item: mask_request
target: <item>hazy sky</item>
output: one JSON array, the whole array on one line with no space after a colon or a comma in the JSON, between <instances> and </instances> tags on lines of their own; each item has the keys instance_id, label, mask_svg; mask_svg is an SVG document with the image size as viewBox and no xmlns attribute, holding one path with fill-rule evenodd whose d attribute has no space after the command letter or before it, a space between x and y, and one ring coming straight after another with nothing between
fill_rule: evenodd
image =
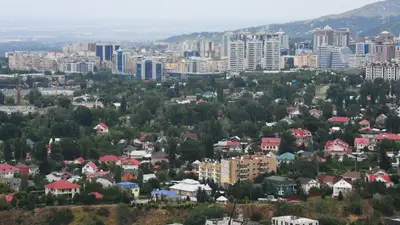
<instances>
[{"instance_id":1,"label":"hazy sky","mask_svg":"<svg viewBox=\"0 0 400 225\"><path fill-rule=\"evenodd\" d=\"M140 23L144 20L152 20L156 21L169 19L172 20L178 20L197 21L201 20L208 21L217 19L225 21L232 21L236 22L240 20L266 23L288 21L303 19L308 19L328 14L339 13L362 6L369 3L375 2L378 0L195 0L88 0L1 0L2 13L0 15L0 19L33 21L34 20L43 20L52 21L61 20L66 21L70 20L109 19L116 19L120 18L129 19L136 19L131 23Z\"/></svg>"}]
</instances>

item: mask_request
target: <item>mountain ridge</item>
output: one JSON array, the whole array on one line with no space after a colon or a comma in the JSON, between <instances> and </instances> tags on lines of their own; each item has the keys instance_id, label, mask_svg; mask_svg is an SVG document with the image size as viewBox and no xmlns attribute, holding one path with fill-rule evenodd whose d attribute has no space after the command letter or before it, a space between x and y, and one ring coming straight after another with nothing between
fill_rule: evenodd
<instances>
[{"instance_id":1,"label":"mountain ridge","mask_svg":"<svg viewBox=\"0 0 400 225\"><path fill-rule=\"evenodd\" d=\"M232 32L237 32L241 30L247 30L251 32L259 31L267 27L270 32L275 32L281 29L287 33L291 38L301 38L309 36L314 29L324 27L328 25L335 29L349 27L352 35L355 39L364 36L373 36L382 31L386 30L396 34L400 34L400 0L386 0L368 4L358 8L337 14L328 15L313 19L296 21L285 23L264 25L234 30ZM220 32L198 32L173 36L162 41L173 42L195 39L199 35L212 40L215 37L227 31L222 31Z\"/></svg>"}]
</instances>

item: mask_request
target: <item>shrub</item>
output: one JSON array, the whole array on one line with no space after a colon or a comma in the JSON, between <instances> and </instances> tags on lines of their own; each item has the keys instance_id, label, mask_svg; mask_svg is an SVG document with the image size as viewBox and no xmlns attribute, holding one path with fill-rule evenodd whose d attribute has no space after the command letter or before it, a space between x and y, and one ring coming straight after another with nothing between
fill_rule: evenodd
<instances>
[{"instance_id":1,"label":"shrub","mask_svg":"<svg viewBox=\"0 0 400 225\"><path fill-rule=\"evenodd\" d=\"M257 211L255 212L253 212L251 216L251 220L254 221L256 221L257 222L262 220L263 218L263 214L261 212Z\"/></svg>"},{"instance_id":2,"label":"shrub","mask_svg":"<svg viewBox=\"0 0 400 225\"><path fill-rule=\"evenodd\" d=\"M74 217L72 212L71 209L67 208L65 209L61 209L54 212L56 213L52 213L49 215L51 215L49 219L49 225L67 225L71 223L73 221Z\"/></svg>"},{"instance_id":3,"label":"shrub","mask_svg":"<svg viewBox=\"0 0 400 225\"><path fill-rule=\"evenodd\" d=\"M105 217L108 217L110 213L109 209L107 208L102 208L104 207L100 208L99 208L96 213L97 213L97 215Z\"/></svg>"},{"instance_id":4,"label":"shrub","mask_svg":"<svg viewBox=\"0 0 400 225\"><path fill-rule=\"evenodd\" d=\"M120 225L130 225L133 223L133 219L131 213L131 211L128 205L124 204L118 204L116 208L116 214L117 224Z\"/></svg>"}]
</instances>

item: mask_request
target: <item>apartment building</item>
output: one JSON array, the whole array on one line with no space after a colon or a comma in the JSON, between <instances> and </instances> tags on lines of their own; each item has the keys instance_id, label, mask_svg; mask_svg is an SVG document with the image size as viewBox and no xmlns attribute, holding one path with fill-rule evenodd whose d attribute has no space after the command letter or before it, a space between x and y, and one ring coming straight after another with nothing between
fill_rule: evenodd
<instances>
[{"instance_id":1,"label":"apartment building","mask_svg":"<svg viewBox=\"0 0 400 225\"><path fill-rule=\"evenodd\" d=\"M206 162L200 162L199 167L199 180L202 180L211 179L215 182L217 183L221 183L221 163L217 161L209 160L204 161Z\"/></svg>"},{"instance_id":2,"label":"apartment building","mask_svg":"<svg viewBox=\"0 0 400 225\"><path fill-rule=\"evenodd\" d=\"M249 70L256 70L257 66L257 65L262 66L262 57L263 51L262 53L263 45L262 41L256 40L246 41L246 69Z\"/></svg>"},{"instance_id":3,"label":"apartment building","mask_svg":"<svg viewBox=\"0 0 400 225\"><path fill-rule=\"evenodd\" d=\"M294 58L294 66L298 68L317 68L318 66L318 57L317 55L307 54L303 54L299 55L295 55Z\"/></svg>"},{"instance_id":4,"label":"apartment building","mask_svg":"<svg viewBox=\"0 0 400 225\"><path fill-rule=\"evenodd\" d=\"M381 78L385 80L399 80L400 78L400 69L399 64L393 63L369 63L371 64L367 64L366 68L365 79L368 80L373 80L379 78Z\"/></svg>"},{"instance_id":5,"label":"apartment building","mask_svg":"<svg viewBox=\"0 0 400 225\"><path fill-rule=\"evenodd\" d=\"M269 70L276 71L280 69L280 41L275 39L268 39L270 40L266 40L264 46L264 66L265 70Z\"/></svg>"},{"instance_id":6,"label":"apartment building","mask_svg":"<svg viewBox=\"0 0 400 225\"><path fill-rule=\"evenodd\" d=\"M245 49L245 45L243 41L239 40L235 41L231 41L229 42L228 55L228 70L231 72L235 73L239 73L243 71L244 69L244 61ZM278 65L279 63L279 58L278 60Z\"/></svg>"}]
</instances>

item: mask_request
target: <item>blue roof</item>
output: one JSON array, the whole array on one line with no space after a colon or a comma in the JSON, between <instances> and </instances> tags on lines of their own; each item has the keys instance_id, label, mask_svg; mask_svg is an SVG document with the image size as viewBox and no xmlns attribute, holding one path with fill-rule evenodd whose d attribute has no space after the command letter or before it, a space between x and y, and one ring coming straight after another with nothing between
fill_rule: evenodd
<instances>
[{"instance_id":1,"label":"blue roof","mask_svg":"<svg viewBox=\"0 0 400 225\"><path fill-rule=\"evenodd\" d=\"M156 190L150 193L153 195L162 195L172 198L178 198L181 196L179 195L174 192L166 190Z\"/></svg>"},{"instance_id":2,"label":"blue roof","mask_svg":"<svg viewBox=\"0 0 400 225\"><path fill-rule=\"evenodd\" d=\"M285 153L276 157L277 160L293 160L295 159L295 155L291 153L287 152L288 153Z\"/></svg>"},{"instance_id":3,"label":"blue roof","mask_svg":"<svg viewBox=\"0 0 400 225\"><path fill-rule=\"evenodd\" d=\"M132 189L133 188L137 188L138 186L138 184L131 182L121 182L117 184L118 186L123 187L128 187Z\"/></svg>"}]
</instances>

